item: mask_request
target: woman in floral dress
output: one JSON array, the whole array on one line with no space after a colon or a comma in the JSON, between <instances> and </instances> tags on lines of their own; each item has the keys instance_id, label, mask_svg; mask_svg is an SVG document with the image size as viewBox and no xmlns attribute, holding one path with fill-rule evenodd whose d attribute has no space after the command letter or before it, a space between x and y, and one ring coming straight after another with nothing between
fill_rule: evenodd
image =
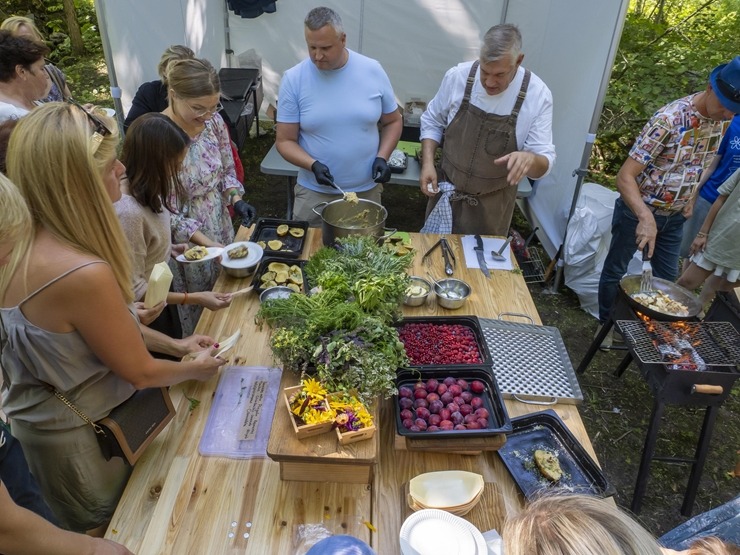
<instances>
[{"instance_id":1,"label":"woman in floral dress","mask_svg":"<svg viewBox=\"0 0 740 555\"><path fill-rule=\"evenodd\" d=\"M228 130L220 114L220 84L216 71L207 60L193 58L173 62L168 69L169 105L163 112L187 133L191 141L180 172L180 180L186 192L180 212L172 216L173 241L177 243L192 242L207 247L221 247L233 242L235 231L227 208L231 204L244 225L249 225L255 216L255 209L241 198L245 190L236 177ZM183 264L173 263L174 285L175 291L188 292L211 291L218 274L219 265L212 260L199 263ZM203 307L188 304L179 306L184 335L192 335ZM206 238L192 236L199 229Z\"/></svg>"}]
</instances>

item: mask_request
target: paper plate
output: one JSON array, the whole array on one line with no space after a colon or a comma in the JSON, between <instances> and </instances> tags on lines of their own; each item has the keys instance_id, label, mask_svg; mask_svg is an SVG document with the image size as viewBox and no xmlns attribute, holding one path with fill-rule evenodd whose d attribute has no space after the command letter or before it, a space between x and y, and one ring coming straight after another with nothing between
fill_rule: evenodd
<instances>
[{"instance_id":1,"label":"paper plate","mask_svg":"<svg viewBox=\"0 0 740 555\"><path fill-rule=\"evenodd\" d=\"M481 492L485 484L482 476L476 473L461 471L439 471L421 474L412 479L409 484L409 493L417 502L426 507L442 509L466 505L475 499Z\"/></svg>"},{"instance_id":2,"label":"paper plate","mask_svg":"<svg viewBox=\"0 0 740 555\"><path fill-rule=\"evenodd\" d=\"M228 245L223 249L221 263L224 266L235 269L248 268L256 266L263 257L264 251L262 247L257 244L252 242L243 241L241 242L236 242ZM248 250L247 256L243 258L231 259L228 255L228 251L240 246L246 246Z\"/></svg>"},{"instance_id":3,"label":"paper plate","mask_svg":"<svg viewBox=\"0 0 740 555\"><path fill-rule=\"evenodd\" d=\"M221 341L219 344L220 349L215 356L218 357L222 355L233 347L238 341L241 336L241 331L237 330L235 333L226 339Z\"/></svg>"},{"instance_id":4,"label":"paper plate","mask_svg":"<svg viewBox=\"0 0 740 555\"><path fill-rule=\"evenodd\" d=\"M220 247L207 247L208 254L202 258L198 260L191 261L186 259L183 254L177 256L176 259L179 262L189 264L195 264L207 261L213 259L217 257L222 253L223 249Z\"/></svg>"},{"instance_id":5,"label":"paper plate","mask_svg":"<svg viewBox=\"0 0 740 555\"><path fill-rule=\"evenodd\" d=\"M400 533L400 544L403 555L487 555L487 550L485 540L480 532L471 524L467 521L444 511L433 509L427 509L413 513L404 521Z\"/></svg>"},{"instance_id":6,"label":"paper plate","mask_svg":"<svg viewBox=\"0 0 740 555\"><path fill-rule=\"evenodd\" d=\"M115 117L116 113L117 112L113 109L109 108L102 108L105 112L107 116L112 118Z\"/></svg>"}]
</instances>

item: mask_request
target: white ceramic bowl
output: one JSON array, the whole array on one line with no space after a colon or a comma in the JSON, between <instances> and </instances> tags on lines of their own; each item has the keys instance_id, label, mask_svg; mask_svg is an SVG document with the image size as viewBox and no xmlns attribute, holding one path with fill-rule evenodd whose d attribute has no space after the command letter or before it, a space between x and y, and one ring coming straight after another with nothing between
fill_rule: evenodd
<instances>
[{"instance_id":1,"label":"white ceramic bowl","mask_svg":"<svg viewBox=\"0 0 740 555\"><path fill-rule=\"evenodd\" d=\"M233 277L241 278L251 275L256 269L264 254L262 247L255 243L251 242L236 242L226 246L222 251L221 264L227 274ZM246 257L237 259L232 259L228 256L228 252L233 249L243 245L247 247L248 253Z\"/></svg>"},{"instance_id":2,"label":"white ceramic bowl","mask_svg":"<svg viewBox=\"0 0 740 555\"><path fill-rule=\"evenodd\" d=\"M428 508L442 509L466 505L474 500L484 488L484 478L479 474L463 471L439 471L421 474L412 479L409 484L409 493L417 502Z\"/></svg>"}]
</instances>

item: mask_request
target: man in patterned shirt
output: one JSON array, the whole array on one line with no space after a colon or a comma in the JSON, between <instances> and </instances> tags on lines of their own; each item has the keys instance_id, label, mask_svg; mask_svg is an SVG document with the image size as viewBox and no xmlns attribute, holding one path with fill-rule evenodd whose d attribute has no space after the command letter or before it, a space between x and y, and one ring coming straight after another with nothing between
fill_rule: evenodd
<instances>
[{"instance_id":1,"label":"man in patterned shirt","mask_svg":"<svg viewBox=\"0 0 740 555\"><path fill-rule=\"evenodd\" d=\"M656 276L674 282L678 272L678 261L683 225L690 214L693 205L690 201L704 171L710 165L731 118L740 111L740 55L729 63L718 66L712 72L705 90L671 102L655 113L637 138L617 176L617 186L620 196L615 203L612 224L612 239L599 282L599 318L601 323L608 321L619 284L636 249L647 248Z\"/></svg>"}]
</instances>

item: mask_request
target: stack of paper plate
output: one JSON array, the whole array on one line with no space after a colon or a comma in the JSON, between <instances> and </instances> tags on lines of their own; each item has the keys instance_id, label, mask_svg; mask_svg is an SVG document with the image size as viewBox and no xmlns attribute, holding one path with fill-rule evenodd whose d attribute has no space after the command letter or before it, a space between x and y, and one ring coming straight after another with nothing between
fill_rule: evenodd
<instances>
[{"instance_id":1,"label":"stack of paper plate","mask_svg":"<svg viewBox=\"0 0 740 555\"><path fill-rule=\"evenodd\" d=\"M412 479L409 484L409 495L408 504L415 511L426 509L440 509L458 516L462 516L468 513L481 499L484 487L484 481L481 475L474 473L462 471L440 471L422 474Z\"/></svg>"},{"instance_id":2,"label":"stack of paper plate","mask_svg":"<svg viewBox=\"0 0 740 555\"><path fill-rule=\"evenodd\" d=\"M403 555L487 555L488 551L485 540L480 531L467 521L444 511L433 509L425 509L414 513L403 523L400 533L400 547Z\"/></svg>"}]
</instances>

